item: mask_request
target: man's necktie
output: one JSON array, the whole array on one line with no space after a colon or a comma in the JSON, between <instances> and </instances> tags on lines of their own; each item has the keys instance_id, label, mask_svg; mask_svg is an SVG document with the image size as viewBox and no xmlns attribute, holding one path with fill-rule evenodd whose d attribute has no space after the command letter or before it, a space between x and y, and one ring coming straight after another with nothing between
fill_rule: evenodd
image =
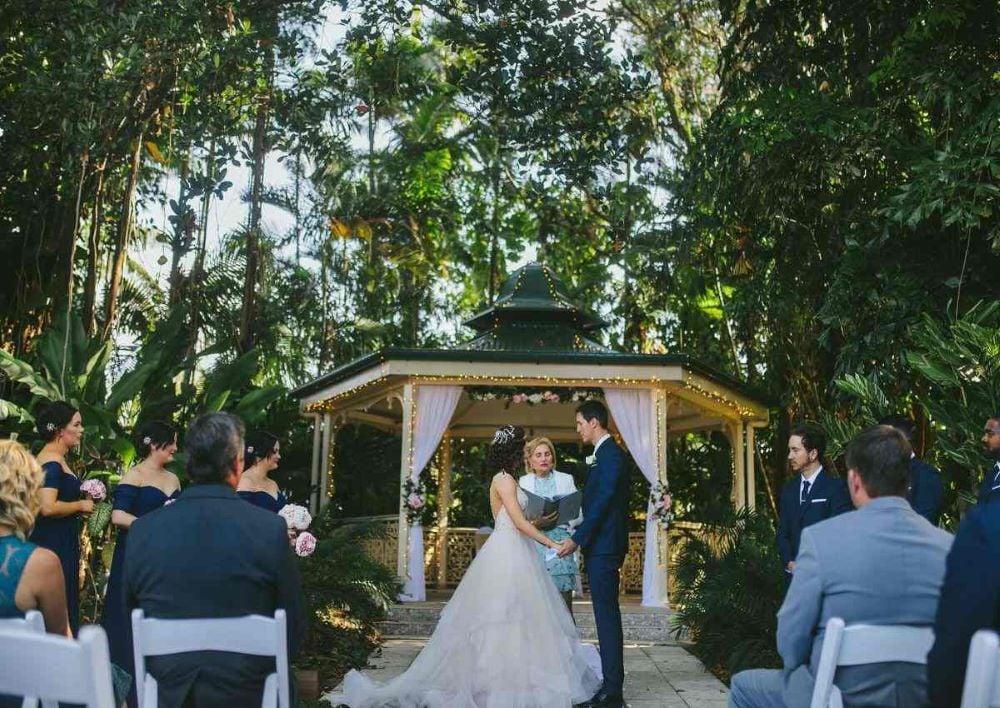
<instances>
[{"instance_id":1,"label":"man's necktie","mask_svg":"<svg viewBox=\"0 0 1000 708\"><path fill-rule=\"evenodd\" d=\"M809 493L811 485L810 481L804 481L802 487L802 491L800 503L804 504L808 498Z\"/></svg>"}]
</instances>

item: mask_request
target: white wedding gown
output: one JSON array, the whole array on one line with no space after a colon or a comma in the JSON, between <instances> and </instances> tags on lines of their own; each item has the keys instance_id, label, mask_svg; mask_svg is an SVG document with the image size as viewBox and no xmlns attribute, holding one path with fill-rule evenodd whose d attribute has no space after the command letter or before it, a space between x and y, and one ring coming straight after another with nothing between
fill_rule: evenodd
<instances>
[{"instance_id":1,"label":"white wedding gown","mask_svg":"<svg viewBox=\"0 0 1000 708\"><path fill-rule=\"evenodd\" d=\"M405 673L379 686L357 671L351 671L344 679L343 694L330 696L333 705L345 704L353 708L385 707L398 708L561 708L589 700L601 686L599 657L594 646L581 644L578 633L560 594L546 572L534 548L535 542L519 533L503 507L495 519L495 529L476 556L444 610L430 640ZM518 488L518 497L522 510L527 502L523 492Z\"/></svg>"}]
</instances>

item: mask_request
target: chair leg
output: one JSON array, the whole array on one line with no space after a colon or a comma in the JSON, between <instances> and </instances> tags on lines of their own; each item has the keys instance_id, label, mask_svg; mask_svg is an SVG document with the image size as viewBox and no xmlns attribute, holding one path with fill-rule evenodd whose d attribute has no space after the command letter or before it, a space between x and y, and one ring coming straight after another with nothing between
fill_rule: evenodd
<instances>
[{"instance_id":1,"label":"chair leg","mask_svg":"<svg viewBox=\"0 0 1000 708\"><path fill-rule=\"evenodd\" d=\"M276 673L271 673L267 678L264 686L262 704L262 708L279 708L278 689L278 677Z\"/></svg>"},{"instance_id":2,"label":"chair leg","mask_svg":"<svg viewBox=\"0 0 1000 708\"><path fill-rule=\"evenodd\" d=\"M145 677L143 692L143 705L139 708L158 708L158 686L156 681L148 672Z\"/></svg>"}]
</instances>

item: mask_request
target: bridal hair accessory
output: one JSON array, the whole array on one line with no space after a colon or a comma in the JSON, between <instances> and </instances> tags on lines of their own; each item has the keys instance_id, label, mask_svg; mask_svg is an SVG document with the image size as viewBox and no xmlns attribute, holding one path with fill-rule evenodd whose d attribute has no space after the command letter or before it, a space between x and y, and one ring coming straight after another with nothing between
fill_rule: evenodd
<instances>
[{"instance_id":1,"label":"bridal hair accessory","mask_svg":"<svg viewBox=\"0 0 1000 708\"><path fill-rule=\"evenodd\" d=\"M46 430L49 431L54 431L56 428L55 424L50 422L46 424Z\"/></svg>"},{"instance_id":2,"label":"bridal hair accessory","mask_svg":"<svg viewBox=\"0 0 1000 708\"><path fill-rule=\"evenodd\" d=\"M147 436L142 439L143 444L148 445L150 445L152 441L150 436Z\"/></svg>"},{"instance_id":3,"label":"bridal hair accessory","mask_svg":"<svg viewBox=\"0 0 1000 708\"><path fill-rule=\"evenodd\" d=\"M497 430L494 436L492 443L493 445L502 444L506 444L515 439L515 430L513 426L509 425L505 425Z\"/></svg>"},{"instance_id":4,"label":"bridal hair accessory","mask_svg":"<svg viewBox=\"0 0 1000 708\"><path fill-rule=\"evenodd\" d=\"M246 448L246 452L250 454L251 454L254 452L254 448L253 446L249 446Z\"/></svg>"}]
</instances>

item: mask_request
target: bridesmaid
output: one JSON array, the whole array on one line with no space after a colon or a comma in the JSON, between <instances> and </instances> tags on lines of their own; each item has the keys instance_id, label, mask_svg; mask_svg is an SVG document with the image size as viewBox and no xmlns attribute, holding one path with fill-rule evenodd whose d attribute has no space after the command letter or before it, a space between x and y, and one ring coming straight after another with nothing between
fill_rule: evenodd
<instances>
[{"instance_id":1,"label":"bridesmaid","mask_svg":"<svg viewBox=\"0 0 1000 708\"><path fill-rule=\"evenodd\" d=\"M52 550L59 558L63 573L69 623L73 636L78 633L79 613L80 516L93 512L94 502L88 498L81 499L81 481L70 469L66 461L69 450L79 444L83 433L83 424L80 412L68 403L60 401L48 404L36 419L36 427L45 444L37 457L44 474L42 487L39 492L40 511L30 540L37 545Z\"/></svg>"},{"instance_id":2,"label":"bridesmaid","mask_svg":"<svg viewBox=\"0 0 1000 708\"><path fill-rule=\"evenodd\" d=\"M269 477L269 473L277 468L281 459L279 439L270 433L260 431L247 437L244 455L244 471L237 488L237 495L252 504L276 513L287 504L287 499L280 491L276 482Z\"/></svg>"},{"instance_id":3,"label":"bridesmaid","mask_svg":"<svg viewBox=\"0 0 1000 708\"><path fill-rule=\"evenodd\" d=\"M136 448L142 460L125 474L116 488L111 521L119 529L107 584L102 623L108 637L111 662L135 676L131 622L125 611L123 578L129 526L138 518L163 506L169 501L176 499L180 490L180 484L176 475L166 469L177 449L177 435L175 429L165 422L151 421L140 426L135 440ZM134 689L128 696L129 705L135 708L137 699Z\"/></svg>"},{"instance_id":4,"label":"bridesmaid","mask_svg":"<svg viewBox=\"0 0 1000 708\"><path fill-rule=\"evenodd\" d=\"M524 489L538 496L551 498L567 495L577 490L572 476L555 470L556 459L553 443L546 437L536 437L525 445L525 464L528 473L520 478L519 485ZM539 555L555 585L560 592L572 617L572 594L577 585L579 569L574 555L545 562L545 547L536 543ZM571 536L572 529L582 521L582 514L578 518L561 526L553 527L549 524L554 520L543 517L532 523L550 539L559 543Z\"/></svg>"}]
</instances>

